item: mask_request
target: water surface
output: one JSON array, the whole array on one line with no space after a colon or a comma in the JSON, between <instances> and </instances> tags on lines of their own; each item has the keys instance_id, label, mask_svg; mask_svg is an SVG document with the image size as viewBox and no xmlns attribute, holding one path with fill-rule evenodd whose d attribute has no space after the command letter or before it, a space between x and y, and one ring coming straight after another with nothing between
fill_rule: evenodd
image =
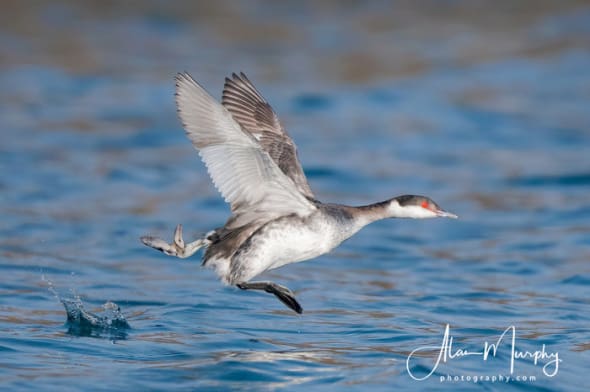
<instances>
[{"instance_id":1,"label":"water surface","mask_svg":"<svg viewBox=\"0 0 590 392\"><path fill-rule=\"evenodd\" d=\"M505 390L576 390L587 382L585 374L590 363L590 204L587 199L590 186L590 8L582 2L522 2L483 9L481 3L459 2L393 7L378 2L342 8L328 1L301 6L256 2L247 7L221 2L206 6L152 1L138 7L83 6L73 2L17 4L0 22L0 272L0 386L7 390L184 390L277 389L352 390L499 389L499 382L445 381L447 376L511 376ZM229 213L175 117L173 75L187 69L218 98L226 74L244 70L276 109L298 146L302 163L318 199L359 205L406 193L427 194L460 220L384 221L373 224L326 256L264 274L294 290L306 312L297 316L268 294L245 292L220 285L211 271L200 269L199 257L179 261L144 247L137 239L145 233L170 238L176 224L183 222L188 239L223 224ZM478 351L514 325L517 351L559 353L559 370L553 378L542 373L547 357L535 365L530 358L517 360L511 375L509 333L494 358L457 357L439 365L432 376L419 382L434 367L436 348L407 359L411 352L423 346L440 346L448 323L455 350ZM60 299L79 301L87 311L100 316L107 301L117 303L130 329L73 331Z\"/></svg>"}]
</instances>

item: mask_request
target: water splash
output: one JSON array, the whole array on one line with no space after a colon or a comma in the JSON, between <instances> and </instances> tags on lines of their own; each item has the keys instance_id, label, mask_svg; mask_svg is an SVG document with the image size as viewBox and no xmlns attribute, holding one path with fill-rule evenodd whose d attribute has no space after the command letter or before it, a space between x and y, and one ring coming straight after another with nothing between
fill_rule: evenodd
<instances>
[{"instance_id":1,"label":"water splash","mask_svg":"<svg viewBox=\"0 0 590 392\"><path fill-rule=\"evenodd\" d=\"M106 337L113 339L126 339L127 335L126 331L131 327L125 318L122 314L118 305L113 302L108 301L102 306L104 313L101 315L90 312L85 309L81 300L79 297L72 299L60 299L66 310L67 316L68 334L79 336Z\"/></svg>"},{"instance_id":2,"label":"water splash","mask_svg":"<svg viewBox=\"0 0 590 392\"><path fill-rule=\"evenodd\" d=\"M123 315L119 306L115 302L107 301L102 307L102 314L97 314L86 310L80 297L72 290L73 297L69 298L62 297L54 287L53 283L43 275L42 280L48 284L48 289L63 305L66 311L67 318L68 334L76 336L87 336L105 338L116 340L126 339L127 335L127 330L131 328L129 324Z\"/></svg>"}]
</instances>

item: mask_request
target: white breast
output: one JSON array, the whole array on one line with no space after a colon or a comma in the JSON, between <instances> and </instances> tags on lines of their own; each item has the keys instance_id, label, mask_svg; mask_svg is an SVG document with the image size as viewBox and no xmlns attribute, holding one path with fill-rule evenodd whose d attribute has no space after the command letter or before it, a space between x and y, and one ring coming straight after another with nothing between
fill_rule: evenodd
<instances>
[{"instance_id":1,"label":"white breast","mask_svg":"<svg viewBox=\"0 0 590 392\"><path fill-rule=\"evenodd\" d=\"M332 250L337 244L333 243L333 228L329 225L316 222L311 225L293 225L280 228L270 232L275 239L270 245L267 250L271 264L268 269L277 268L286 264L302 261L319 256Z\"/></svg>"},{"instance_id":2,"label":"white breast","mask_svg":"<svg viewBox=\"0 0 590 392\"><path fill-rule=\"evenodd\" d=\"M319 216L304 220L288 217L268 224L252 237L250 245L231 262L238 263L243 267L243 276L240 277L246 281L266 270L280 267L287 264L303 261L319 256L330 251L340 243L334 225Z\"/></svg>"}]
</instances>

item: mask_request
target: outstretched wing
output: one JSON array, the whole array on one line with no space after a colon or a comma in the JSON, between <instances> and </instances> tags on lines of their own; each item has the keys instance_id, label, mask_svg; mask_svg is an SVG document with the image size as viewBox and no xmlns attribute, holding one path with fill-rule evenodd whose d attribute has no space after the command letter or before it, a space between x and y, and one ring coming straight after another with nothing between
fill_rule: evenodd
<instances>
[{"instance_id":1,"label":"outstretched wing","mask_svg":"<svg viewBox=\"0 0 590 392\"><path fill-rule=\"evenodd\" d=\"M176 99L179 115L187 135L197 150L207 167L214 184L226 201L230 204L236 226L260 219L266 219L294 213L304 217L317 208L299 191L293 182L281 170L268 153L252 135L244 131L228 111L210 95L186 72L176 76Z\"/></svg>"},{"instance_id":2,"label":"outstretched wing","mask_svg":"<svg viewBox=\"0 0 590 392\"><path fill-rule=\"evenodd\" d=\"M297 156L296 146L280 123L277 115L268 103L243 73L237 76L234 72L231 79L226 77L222 98L222 104L232 115L235 120L241 125L244 130L252 134L285 175L293 181L301 193L310 198L314 197Z\"/></svg>"}]
</instances>

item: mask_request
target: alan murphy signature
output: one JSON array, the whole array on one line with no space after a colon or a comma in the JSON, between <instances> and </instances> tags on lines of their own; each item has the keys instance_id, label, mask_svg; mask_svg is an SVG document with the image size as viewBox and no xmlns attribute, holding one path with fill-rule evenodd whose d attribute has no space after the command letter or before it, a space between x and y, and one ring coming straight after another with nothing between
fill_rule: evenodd
<instances>
[{"instance_id":1,"label":"alan murphy signature","mask_svg":"<svg viewBox=\"0 0 590 392\"><path fill-rule=\"evenodd\" d=\"M421 381L428 379L437 369L441 363L446 363L452 360L469 356L480 356L484 362L498 354L498 349L504 341L510 349L510 376L514 373L515 364L516 360L527 360L532 361L535 366L543 364L542 372L548 377L553 377L558 374L560 360L558 352L547 352L545 344L543 344L541 349L533 352L527 351L520 351L516 349L516 330L515 326L507 327L494 343L484 342L482 351L470 351L466 349L453 347L453 337L450 333L450 325L447 324L443 335L442 342L439 346L425 346L417 348L408 355L406 362L406 366L408 373L414 380ZM433 363L429 373L420 377L416 376L412 371L414 361L417 361L417 357L420 357L420 363L423 364L427 353L434 353L435 355Z\"/></svg>"}]
</instances>

